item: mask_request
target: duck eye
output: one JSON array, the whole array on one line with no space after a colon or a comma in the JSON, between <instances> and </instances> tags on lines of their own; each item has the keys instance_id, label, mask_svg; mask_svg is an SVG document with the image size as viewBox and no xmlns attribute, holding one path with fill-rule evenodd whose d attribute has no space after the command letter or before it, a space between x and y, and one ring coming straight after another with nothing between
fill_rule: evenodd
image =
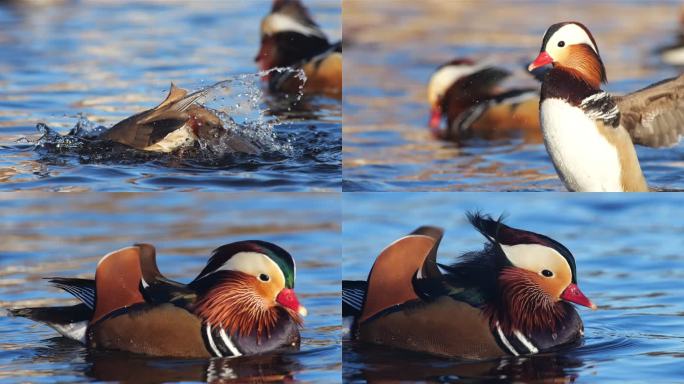
<instances>
[{"instance_id":1,"label":"duck eye","mask_svg":"<svg viewBox=\"0 0 684 384\"><path fill-rule=\"evenodd\" d=\"M259 275L259 279L264 282L265 282L269 281L270 277L266 274L263 274L263 273Z\"/></svg>"},{"instance_id":2,"label":"duck eye","mask_svg":"<svg viewBox=\"0 0 684 384\"><path fill-rule=\"evenodd\" d=\"M549 270L546 269L541 272L543 276L547 277L551 277L553 276L553 272Z\"/></svg>"},{"instance_id":3,"label":"duck eye","mask_svg":"<svg viewBox=\"0 0 684 384\"><path fill-rule=\"evenodd\" d=\"M559 46L557 47L561 47L561 48L565 46L565 42L563 41L559 41L557 45Z\"/></svg>"}]
</instances>

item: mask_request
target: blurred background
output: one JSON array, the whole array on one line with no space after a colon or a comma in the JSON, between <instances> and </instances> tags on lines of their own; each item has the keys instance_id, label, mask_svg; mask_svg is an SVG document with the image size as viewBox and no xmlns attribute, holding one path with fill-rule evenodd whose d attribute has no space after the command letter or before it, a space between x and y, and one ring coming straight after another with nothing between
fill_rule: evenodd
<instances>
[{"instance_id":1,"label":"blurred background","mask_svg":"<svg viewBox=\"0 0 684 384\"><path fill-rule=\"evenodd\" d=\"M163 157L145 161L124 162L109 158L105 165L97 160L97 154L49 153L34 150L32 142L41 137L35 125L41 121L63 135L76 125L81 115L94 125L110 126L131 115L159 104L165 98L170 82L191 91L240 74L254 74L247 83L222 101L229 106L244 102L263 88L254 59L259 49L261 19L271 11L271 0L230 1L34 0L0 0L0 155L0 190L97 190L101 191L258 189L263 190L339 190L341 179L341 109L339 100L322 97L306 98L295 105L265 96L259 108L276 123L275 137L282 147L262 156L230 157L217 162L203 162ZM314 18L333 42L341 39L341 8L338 0L304 0Z\"/></svg>"},{"instance_id":2,"label":"blurred background","mask_svg":"<svg viewBox=\"0 0 684 384\"><path fill-rule=\"evenodd\" d=\"M667 64L657 49L677 43L681 16L682 1L563 1L427 0L418 2L406 0L345 0L343 25L345 42L344 153L344 191L418 190L425 191L464 190L473 191L564 190L542 143L526 143L522 137L496 141L474 140L463 146L434 139L427 128L430 110L426 90L429 79L438 66L456 57L468 57L507 69L514 75L503 84L505 88L517 86L539 87L525 69L539 52L544 33L549 26L560 21L576 20L585 24L595 36L610 82L603 88L614 93L627 93L680 73L680 68ZM657 188L684 189L684 144L676 147L669 149L637 148L642 168L650 185Z\"/></svg>"},{"instance_id":3,"label":"blurred background","mask_svg":"<svg viewBox=\"0 0 684 384\"><path fill-rule=\"evenodd\" d=\"M386 246L422 225L440 226L446 230L437 256L440 263L451 264L464 252L482 249L485 239L466 221L466 211L478 210L496 217L505 213L507 225L547 235L566 246L576 258L578 286L599 308L595 311L577 307L585 326L584 345L567 351L515 358L511 357L486 361L451 360L343 341L343 377L346 381L363 380L382 382L397 380L417 380L431 382L528 382L551 383L588 382L614 383L671 383L680 381L684 374L682 359L684 355L684 292L681 288L684 280L684 224L680 219L684 214L683 198L677 193L645 194L583 194L549 193L538 194L474 193L345 193L343 197L343 280L365 280L376 257Z\"/></svg>"},{"instance_id":4,"label":"blurred background","mask_svg":"<svg viewBox=\"0 0 684 384\"><path fill-rule=\"evenodd\" d=\"M0 367L0 381L65 382L128 380L140 382L232 380L266 382L298 379L304 382L340 382L340 225L339 194L226 194L194 193L134 194L67 194L23 193L0 195ZM232 359L194 360L150 358L123 353L89 351L79 344L61 337L49 327L21 318L7 317L3 308L13 307L66 305L75 302L70 295L50 286L43 278L53 276L93 278L97 261L106 254L137 242L147 242L156 245L159 269L169 278L184 282L192 280L205 265L212 250L226 243L249 239L260 239L278 244L292 254L297 263L296 292L309 313L302 330L301 352Z\"/></svg>"}]
</instances>

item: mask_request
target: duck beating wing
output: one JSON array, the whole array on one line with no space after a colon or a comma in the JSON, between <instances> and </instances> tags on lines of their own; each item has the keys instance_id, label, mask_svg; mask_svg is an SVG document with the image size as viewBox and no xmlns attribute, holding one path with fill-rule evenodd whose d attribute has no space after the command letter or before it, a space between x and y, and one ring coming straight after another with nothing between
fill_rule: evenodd
<instances>
[{"instance_id":1,"label":"duck beating wing","mask_svg":"<svg viewBox=\"0 0 684 384\"><path fill-rule=\"evenodd\" d=\"M634 143L651 147L666 147L676 145L684 134L684 75L678 77L664 80L632 93L621 97L615 97L621 114L621 124L629 133Z\"/></svg>"}]
</instances>

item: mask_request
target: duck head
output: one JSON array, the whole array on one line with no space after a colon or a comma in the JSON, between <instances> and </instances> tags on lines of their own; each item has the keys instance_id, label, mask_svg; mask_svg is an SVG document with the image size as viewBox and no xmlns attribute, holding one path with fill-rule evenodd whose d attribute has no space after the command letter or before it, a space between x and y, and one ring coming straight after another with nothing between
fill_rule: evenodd
<instances>
[{"instance_id":1,"label":"duck head","mask_svg":"<svg viewBox=\"0 0 684 384\"><path fill-rule=\"evenodd\" d=\"M326 36L310 16L308 11L299 0L274 0L271 11L262 21L260 29L261 35L261 45L255 59L261 70L268 70L272 68L289 66L323 51L330 46Z\"/></svg>"},{"instance_id":2,"label":"duck head","mask_svg":"<svg viewBox=\"0 0 684 384\"><path fill-rule=\"evenodd\" d=\"M428 101L430 105L430 115L429 126L432 132L438 136L441 124L443 110L446 110L445 101L445 97L450 88L454 86L458 80L474 73L482 67L477 66L474 61L466 58L458 58L440 66L433 74L430 79L428 86Z\"/></svg>"},{"instance_id":3,"label":"duck head","mask_svg":"<svg viewBox=\"0 0 684 384\"><path fill-rule=\"evenodd\" d=\"M606 72L598 51L597 45L591 33L586 26L578 22L562 22L550 26L544 36L540 52L536 59L529 65L528 70L532 71L537 68L550 64L568 72L583 80L596 89L600 88L600 84L606 81Z\"/></svg>"},{"instance_id":4,"label":"duck head","mask_svg":"<svg viewBox=\"0 0 684 384\"><path fill-rule=\"evenodd\" d=\"M269 332L280 316L289 316L301 323L301 316L305 316L307 311L299 302L294 290L295 274L295 261L288 252L274 244L262 241L253 240L237 242L221 246L214 251L207 265L190 285L199 295L193 311L207 323L221 326L232 334L246 335L256 331L258 336Z\"/></svg>"},{"instance_id":5,"label":"duck head","mask_svg":"<svg viewBox=\"0 0 684 384\"><path fill-rule=\"evenodd\" d=\"M489 255L491 265L495 272L496 299L488 306L492 321L499 321L504 328L528 331L553 327L563 316L568 308L565 303L572 303L596 309L596 305L583 294L577 283L575 260L570 251L560 243L546 236L532 232L510 227L488 216L474 214L469 216L471 223L490 241L490 246L485 249L485 253Z\"/></svg>"}]
</instances>

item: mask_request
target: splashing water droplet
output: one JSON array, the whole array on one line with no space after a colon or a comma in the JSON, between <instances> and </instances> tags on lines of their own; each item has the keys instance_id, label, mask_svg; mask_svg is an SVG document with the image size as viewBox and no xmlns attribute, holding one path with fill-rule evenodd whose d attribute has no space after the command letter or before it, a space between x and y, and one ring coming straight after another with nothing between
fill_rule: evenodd
<instances>
[{"instance_id":1,"label":"splashing water droplet","mask_svg":"<svg viewBox=\"0 0 684 384\"><path fill-rule=\"evenodd\" d=\"M238 151L254 154L265 152L277 152L286 156L293 155L292 141L284 136L279 138L274 129L280 122L264 104L264 97L261 87L261 79L267 72L237 75L199 90L204 93L197 99L196 103L203 106L218 117L227 134L214 137L202 138L198 140L199 156L219 158L226 154ZM61 135L43 123L36 125L42 137L35 142L38 148L56 149L58 153L65 153L69 151L77 151L82 156L97 160L103 147L97 138L106 128L89 121L86 116L79 114L77 122L68 134ZM303 71L289 68L278 68L271 70L306 81L306 76ZM302 85L294 100L289 100L288 103L299 102L303 96Z\"/></svg>"}]
</instances>

